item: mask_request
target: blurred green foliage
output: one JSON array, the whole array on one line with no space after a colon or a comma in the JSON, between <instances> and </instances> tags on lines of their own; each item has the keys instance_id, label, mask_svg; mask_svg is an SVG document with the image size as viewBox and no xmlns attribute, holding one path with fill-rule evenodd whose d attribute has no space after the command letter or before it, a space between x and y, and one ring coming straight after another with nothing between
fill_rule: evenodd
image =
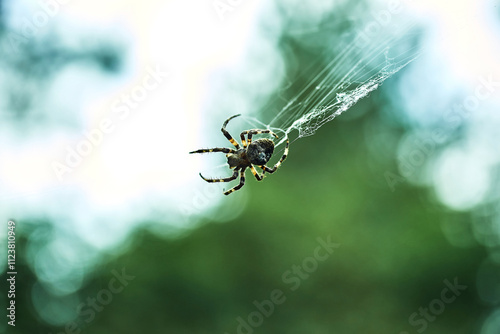
<instances>
[{"instance_id":1,"label":"blurred green foliage","mask_svg":"<svg viewBox=\"0 0 500 334\"><path fill-rule=\"evenodd\" d=\"M140 230L132 238L133 247L119 258L109 259L80 293L82 301L95 296L114 278L111 270L124 271L135 278L88 322L82 315L76 320L84 333L238 333L238 317L245 319L257 309L254 303L269 300L273 290L282 290L285 299L258 327L251 329L256 333L416 333L423 325L413 326L409 323L410 315L441 296L445 280L453 281L455 277L468 288L427 326L425 333L476 333L483 310L476 297L474 273L485 253L481 248L459 249L450 246L444 237L440 227L442 220L456 218L457 213L446 212L430 200L426 189L418 189L402 184L393 193L384 181L384 171L395 169L394 161L373 164L374 156L367 148L365 126L381 121L381 114L374 107L373 102L366 102L354 108L373 108L370 112L352 120L332 122L320 129L316 135L292 143L289 157L280 170L260 183L250 180L242 191L250 192L250 200L241 216L226 223L208 222L180 239L165 240ZM302 280L298 287L283 280L283 274L313 255L319 238L328 238L341 245ZM50 329L37 321L36 315L28 308L19 310L19 325L13 333L48 333ZM31 282L19 289L28 307ZM371 101L378 101L383 91L372 95ZM386 124L385 131L400 131ZM60 333L64 328L53 328L52 333ZM395 152L384 152L389 157Z\"/></svg>"},{"instance_id":2,"label":"blurred green foliage","mask_svg":"<svg viewBox=\"0 0 500 334\"><path fill-rule=\"evenodd\" d=\"M447 211L434 202L427 189L416 188L401 182L393 192L386 182L384 172L397 170L395 159L397 144L404 132L390 117L391 112L383 94L389 94L393 83L388 82L344 115L322 127L315 135L292 143L289 156L278 172L259 183L249 177L246 185L240 192L249 192L249 201L240 217L228 222L206 221L187 235L176 239L163 239L142 229L131 236L131 246L124 255L107 257L78 294L85 305L80 316L66 327L53 328L42 322L32 306L31 293L37 278L24 263L25 253L19 252L19 264L17 327L8 329L10 333L174 333L178 334L227 333L337 333L342 334L375 333L477 333L487 306L480 305L475 292L475 273L486 252L479 246L466 249L453 248L446 240L441 230L441 223L448 219L467 219L466 215ZM417 325L409 323L410 316L442 296L446 280L452 282L455 278L468 288L432 320L428 320L424 330L421 314ZM312 258L319 244L316 238L329 239L341 245L314 269L297 280L298 274L286 275ZM248 324L252 315L265 300L270 300L276 290L282 291L281 304L274 304L268 316L263 315L260 326L240 328L239 316ZM109 290L111 280L117 279L112 270L133 276L119 292L105 295L100 291ZM300 41L292 46L298 69L318 54L306 52L310 46L300 47ZM107 305L89 306L88 298L97 297L112 296ZM293 276L295 284L285 279Z\"/></svg>"},{"instance_id":3,"label":"blurred green foliage","mask_svg":"<svg viewBox=\"0 0 500 334\"><path fill-rule=\"evenodd\" d=\"M481 249L455 249L446 242L440 229L440 222L452 214L438 209L427 200L426 190L402 186L393 192L374 181L375 176L381 179L388 165L369 173L364 166L370 161L362 130L364 124L379 116L375 113L350 122L334 122L320 130L317 135L294 142L288 159L281 170L261 183L249 181L245 191L251 191L251 199L242 215L233 221L223 224L210 222L183 239L167 241L139 232L137 244L129 253L107 265L104 276L109 276L109 269L123 267L137 278L129 286L88 330L93 333L133 333L144 330L153 333L237 333L238 317L245 319L257 309L253 302L270 299L271 290L280 289L287 299L256 329L255 333L396 333L402 331L414 332L422 326L410 326L408 317L440 296L446 278L451 281L455 278L469 288L428 325L427 333L472 333L482 312L474 293L474 272L484 254ZM311 256L318 245L317 238L328 238L341 245L305 279L295 291L283 279L284 273Z\"/></svg>"}]
</instances>

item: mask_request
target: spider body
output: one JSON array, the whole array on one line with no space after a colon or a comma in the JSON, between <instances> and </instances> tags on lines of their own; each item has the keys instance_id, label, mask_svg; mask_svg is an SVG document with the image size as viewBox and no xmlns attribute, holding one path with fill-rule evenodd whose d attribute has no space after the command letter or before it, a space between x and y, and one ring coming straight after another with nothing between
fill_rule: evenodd
<instances>
[{"instance_id":1,"label":"spider body","mask_svg":"<svg viewBox=\"0 0 500 334\"><path fill-rule=\"evenodd\" d=\"M255 141L250 144L247 148L239 149L234 153L230 153L226 155L228 164L231 169L238 167L242 168L251 167L251 165L255 165L260 166L265 165L270 159L274 151L274 141L267 139L263 138Z\"/></svg>"},{"instance_id":2,"label":"spider body","mask_svg":"<svg viewBox=\"0 0 500 334\"><path fill-rule=\"evenodd\" d=\"M274 173L286 158L288 153L289 142L287 138L284 154L272 169L265 164L270 160L274 151L274 143L272 140L265 138L258 139L252 142L252 136L257 134L268 133L278 138L276 134L269 130L256 129L243 131L240 136L243 148L239 145L225 129L230 120L241 115L237 114L229 118L224 122L221 130L225 137L235 146L236 150L227 148L202 149L190 152L190 154L197 153L202 153L219 152L226 153L227 162L230 169L234 169L233 175L227 178L215 179L206 178L200 173L201 178L208 182L228 182L234 180L238 177L238 172L240 175L240 183L236 186L224 192L225 196L239 189L245 184L245 170L249 168L257 180L261 181L265 172ZM254 166L255 165L264 170L260 176Z\"/></svg>"}]
</instances>

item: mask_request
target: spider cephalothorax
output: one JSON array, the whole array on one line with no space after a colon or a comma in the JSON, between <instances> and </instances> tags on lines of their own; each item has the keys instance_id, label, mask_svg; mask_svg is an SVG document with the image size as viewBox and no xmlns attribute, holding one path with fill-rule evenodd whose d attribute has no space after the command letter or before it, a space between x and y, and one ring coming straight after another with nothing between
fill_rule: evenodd
<instances>
[{"instance_id":1,"label":"spider cephalothorax","mask_svg":"<svg viewBox=\"0 0 500 334\"><path fill-rule=\"evenodd\" d=\"M227 161L230 168L235 170L231 177L219 179L210 179L203 177L200 172L200 176L207 182L228 182L238 178L238 170L240 174L240 184L223 193L227 195L239 189L245 184L245 177L244 172L248 167L259 182L261 181L265 172L271 173L275 172L287 156L289 143L287 138L284 154L276 165L271 169L265 165L270 159L274 151L274 143L272 140L265 138L258 139L252 142L252 136L257 134L268 133L272 135L276 138L279 138L275 133L269 130L264 130L256 129L243 131L240 136L243 148L235 141L225 128L230 120L240 115L239 114L231 117L224 122L221 130L225 137L235 146L236 150L227 148L200 149L188 153L198 153L221 152L226 153ZM257 173L254 164L263 170L262 176Z\"/></svg>"}]
</instances>

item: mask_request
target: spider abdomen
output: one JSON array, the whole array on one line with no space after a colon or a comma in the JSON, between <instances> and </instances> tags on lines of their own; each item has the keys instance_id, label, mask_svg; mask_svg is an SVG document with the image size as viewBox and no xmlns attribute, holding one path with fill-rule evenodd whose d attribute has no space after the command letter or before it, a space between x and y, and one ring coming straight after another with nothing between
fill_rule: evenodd
<instances>
[{"instance_id":1,"label":"spider abdomen","mask_svg":"<svg viewBox=\"0 0 500 334\"><path fill-rule=\"evenodd\" d=\"M251 164L260 165L258 166L264 165L268 162L272 155L274 151L274 142L269 139L263 138L252 142L247 148L247 155L248 159Z\"/></svg>"}]
</instances>

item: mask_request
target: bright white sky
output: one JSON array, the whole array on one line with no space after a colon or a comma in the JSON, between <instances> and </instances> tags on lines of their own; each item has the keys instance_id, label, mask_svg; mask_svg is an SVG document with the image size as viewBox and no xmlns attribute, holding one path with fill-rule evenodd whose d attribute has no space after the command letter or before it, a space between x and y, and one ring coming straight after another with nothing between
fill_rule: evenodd
<instances>
[{"instance_id":1,"label":"bright white sky","mask_svg":"<svg viewBox=\"0 0 500 334\"><path fill-rule=\"evenodd\" d=\"M102 246L111 241L98 239L91 222L112 214L121 231L126 231L123 219L131 224L139 217L135 214L131 216L129 210L147 199L153 202L166 201L164 207L170 210L182 205L185 211L191 209L195 213L218 202L221 197L205 190L205 184L199 180L200 160L186 153L199 147L200 123L207 119L203 102L208 77L215 69L241 57L256 18L255 12L259 1L248 2L224 13L222 21L219 13L208 1L117 1L75 0L58 8L53 20L65 25L65 34L85 34L82 28L98 31L112 30L129 44L131 55L126 73L119 81L73 68L60 75L52 90L56 99L75 92L73 88L87 85L93 88L82 90L92 98L74 109L76 118L81 111L84 123L80 132L63 128L14 143L5 139L0 170L3 186L1 198L18 204L27 201L37 212L63 193L69 192L75 198L62 209L67 211L66 220L74 216L85 216L77 225L89 233L88 240ZM92 145L90 154L69 173L61 172L62 182L51 166L54 161L65 163L70 149L77 151L80 143L86 140L84 132L99 129L104 119L110 119L112 130L96 145ZM122 99L123 94L131 95L147 79L152 82L148 69L157 69L168 74L157 88L147 92L147 96L122 119L113 110ZM32 2L30 11L20 4L16 11L20 17L31 17L41 10L37 2ZM200 203L192 201L198 191L204 194ZM125 216L117 218L117 212L126 212ZM29 214L30 210L23 205L23 212ZM203 134L206 141L212 134ZM40 32L47 27L41 25Z\"/></svg>"},{"instance_id":2,"label":"bright white sky","mask_svg":"<svg viewBox=\"0 0 500 334\"><path fill-rule=\"evenodd\" d=\"M407 111L413 119L422 124L431 119L439 119L442 123L440 127L445 128L449 126L443 119L455 104L464 104L468 98L474 99L479 85L481 92L488 92L487 99L479 101L478 109L471 112L465 121L469 124L464 140L445 150L434 161L429 157L428 165L422 165L419 169L427 169L429 180L428 185L433 185L439 199L449 207L459 210L468 210L483 202L494 184L492 179L494 171L492 167L500 162L500 149L490 143L498 141L495 128L499 127L498 107L500 103L500 85L490 92L491 87L484 86L483 81L492 81L500 84L500 47L499 39L500 29L497 9L492 1L457 1L452 3L445 1L412 1L412 6L426 18L433 29L425 46L426 52L406 77L411 81L420 80L420 85L415 86L410 83L405 96L406 105L411 107ZM436 108L439 103L443 106Z\"/></svg>"}]
</instances>

